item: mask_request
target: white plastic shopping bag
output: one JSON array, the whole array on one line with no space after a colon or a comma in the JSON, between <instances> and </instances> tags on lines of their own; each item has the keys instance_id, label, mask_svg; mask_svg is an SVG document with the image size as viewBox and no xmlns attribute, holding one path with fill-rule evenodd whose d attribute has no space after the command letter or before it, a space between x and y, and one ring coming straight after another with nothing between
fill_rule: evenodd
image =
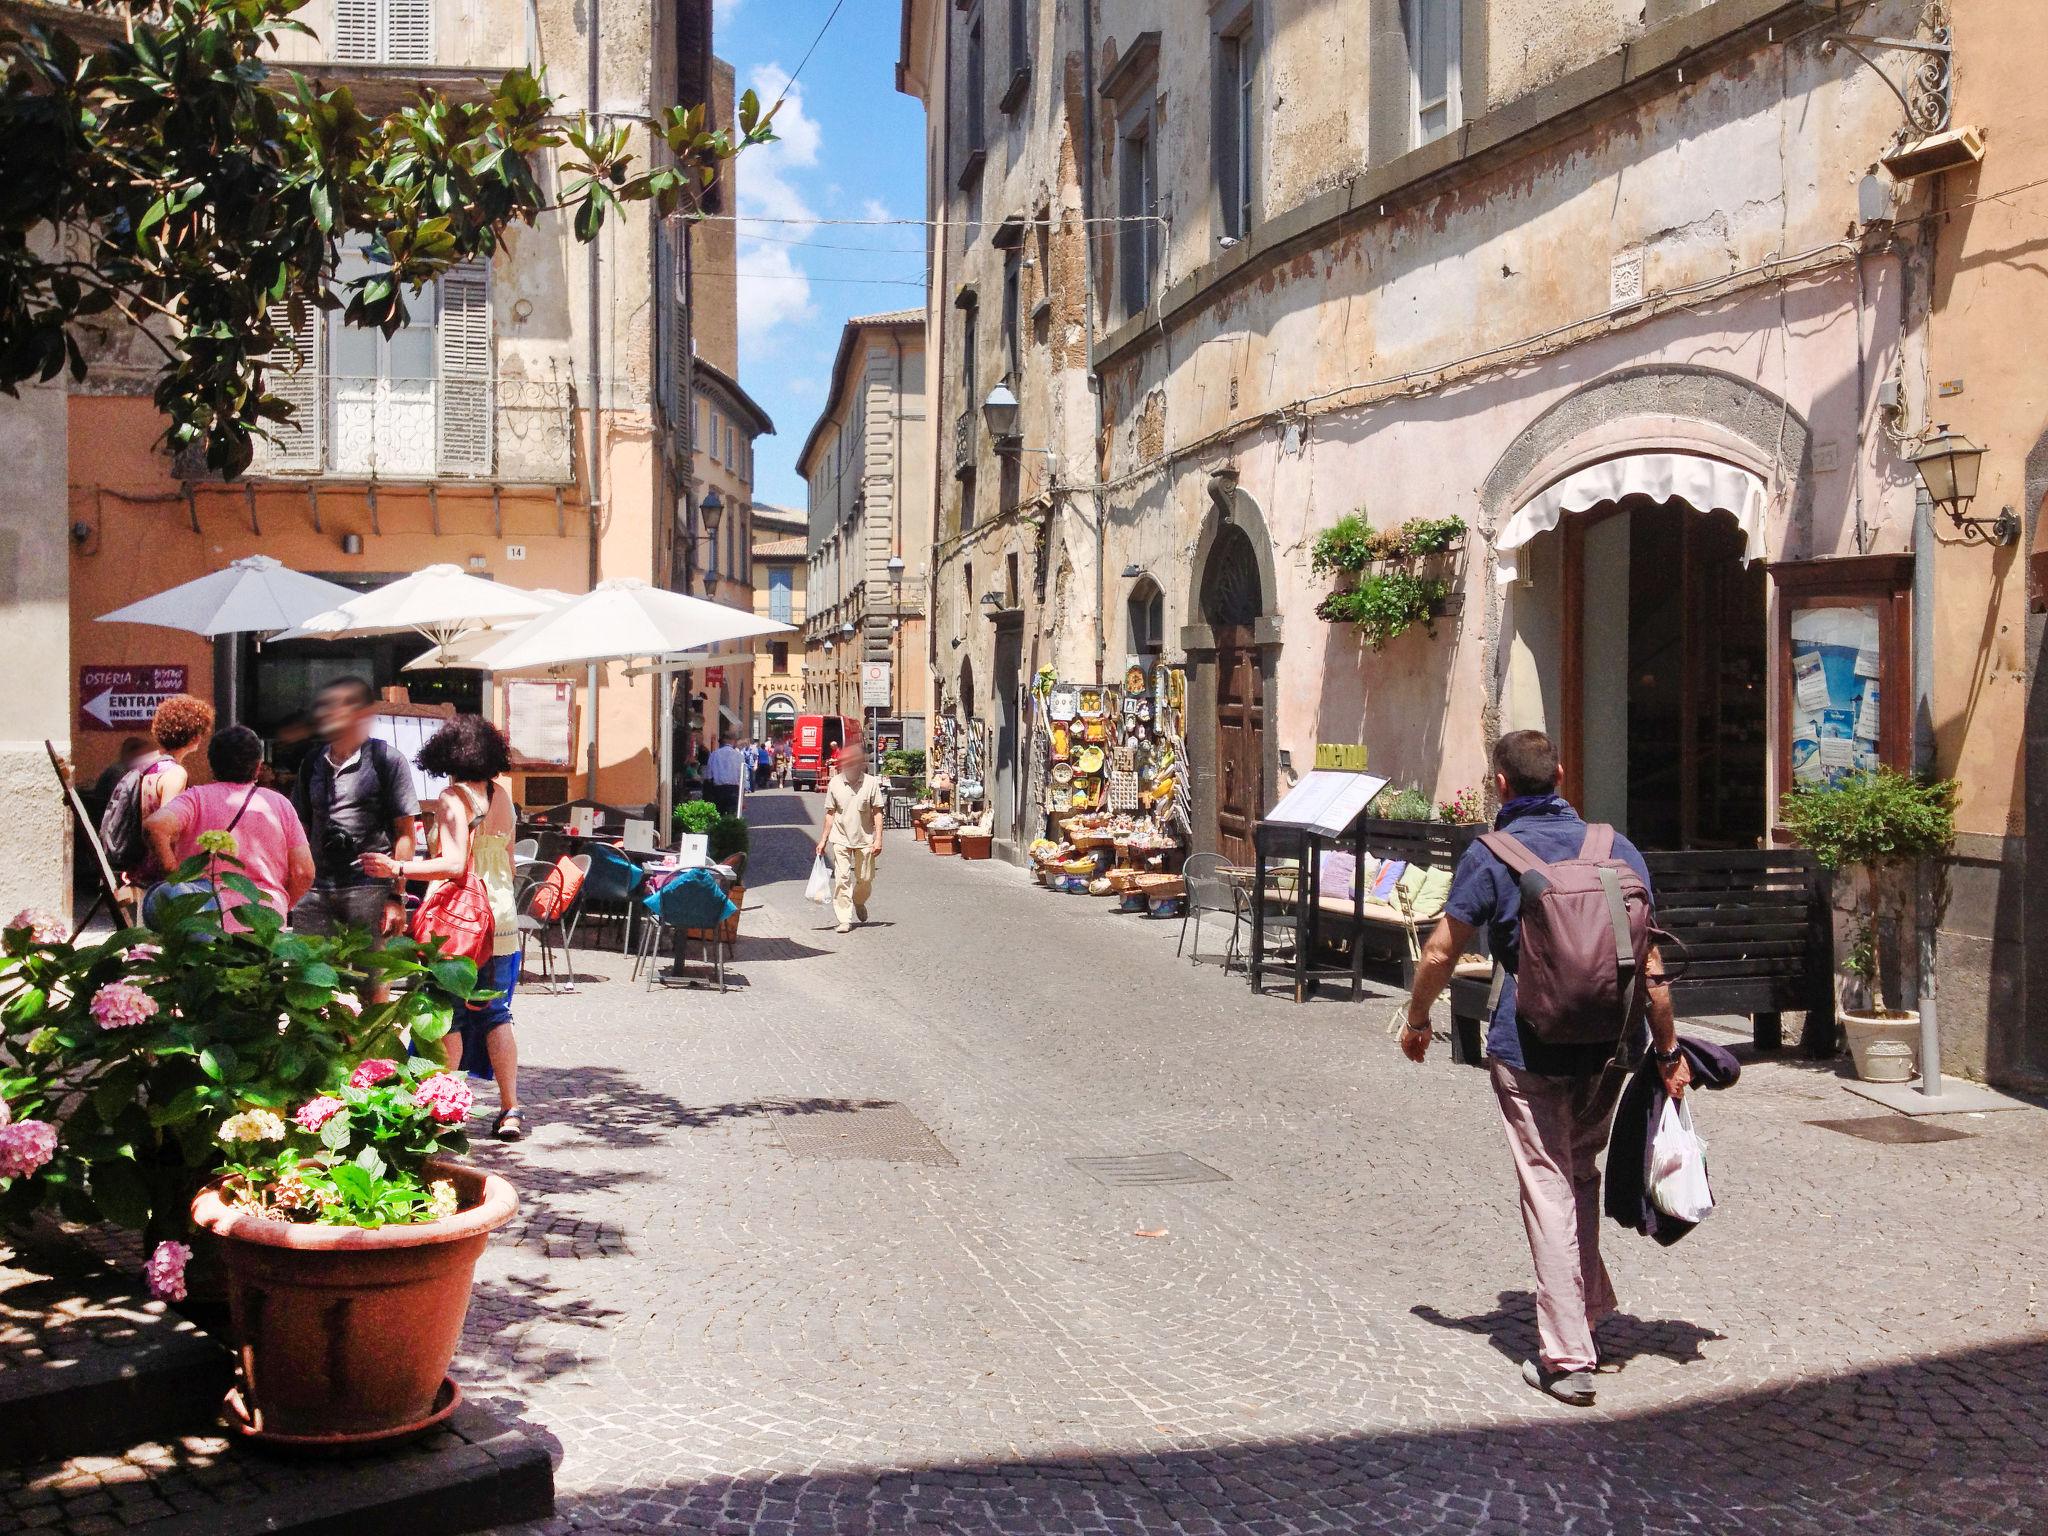
<instances>
[{"instance_id":1,"label":"white plastic shopping bag","mask_svg":"<svg viewBox=\"0 0 2048 1536\"><path fill-rule=\"evenodd\" d=\"M833 885L833 874L831 862L822 854L816 858L805 891L805 896L809 901L822 904L831 898Z\"/></svg>"},{"instance_id":2,"label":"white plastic shopping bag","mask_svg":"<svg viewBox=\"0 0 2048 1536\"><path fill-rule=\"evenodd\" d=\"M1705 1220L1715 1205L1708 1181L1706 1158L1707 1143L1696 1133L1688 1098L1674 1100L1667 1097L1650 1149L1648 1189L1651 1201L1662 1214L1691 1224Z\"/></svg>"}]
</instances>

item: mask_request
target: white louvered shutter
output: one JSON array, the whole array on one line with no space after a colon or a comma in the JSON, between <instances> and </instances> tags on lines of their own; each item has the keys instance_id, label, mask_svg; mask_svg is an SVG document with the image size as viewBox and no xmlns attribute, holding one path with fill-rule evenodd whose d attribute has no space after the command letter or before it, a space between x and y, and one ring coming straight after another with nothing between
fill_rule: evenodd
<instances>
[{"instance_id":1,"label":"white louvered shutter","mask_svg":"<svg viewBox=\"0 0 2048 1536\"><path fill-rule=\"evenodd\" d=\"M384 50L382 61L395 64L429 64L434 62L433 35L433 0L382 0L384 15Z\"/></svg>"},{"instance_id":2,"label":"white louvered shutter","mask_svg":"<svg viewBox=\"0 0 2048 1536\"><path fill-rule=\"evenodd\" d=\"M266 423L270 441L258 440L257 465L268 471L316 471L322 468L324 392L321 387L320 348L321 312L307 304L302 325L292 326L289 304L279 303L268 307L269 320L284 344L265 359L265 390L294 407L292 421Z\"/></svg>"},{"instance_id":3,"label":"white louvered shutter","mask_svg":"<svg viewBox=\"0 0 2048 1536\"><path fill-rule=\"evenodd\" d=\"M492 469L492 350L487 261L474 261L451 267L438 281L440 309L437 330L438 397L437 460L441 473L483 475Z\"/></svg>"},{"instance_id":4,"label":"white louvered shutter","mask_svg":"<svg viewBox=\"0 0 2048 1536\"><path fill-rule=\"evenodd\" d=\"M333 58L345 62L377 62L379 54L383 0L335 0L333 46Z\"/></svg>"}]
</instances>

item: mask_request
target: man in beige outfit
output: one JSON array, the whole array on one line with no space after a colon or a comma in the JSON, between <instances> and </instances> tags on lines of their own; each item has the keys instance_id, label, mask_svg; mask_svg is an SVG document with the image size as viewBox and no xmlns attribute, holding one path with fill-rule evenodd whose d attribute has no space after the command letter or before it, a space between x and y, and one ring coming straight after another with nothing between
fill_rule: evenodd
<instances>
[{"instance_id":1,"label":"man in beige outfit","mask_svg":"<svg viewBox=\"0 0 2048 1536\"><path fill-rule=\"evenodd\" d=\"M834 872L833 900L838 932L848 932L855 921L865 923L876 861L880 855L886 802L881 780L867 774L864 748L857 743L843 747L826 793L824 825L816 850L821 857L830 851Z\"/></svg>"}]
</instances>

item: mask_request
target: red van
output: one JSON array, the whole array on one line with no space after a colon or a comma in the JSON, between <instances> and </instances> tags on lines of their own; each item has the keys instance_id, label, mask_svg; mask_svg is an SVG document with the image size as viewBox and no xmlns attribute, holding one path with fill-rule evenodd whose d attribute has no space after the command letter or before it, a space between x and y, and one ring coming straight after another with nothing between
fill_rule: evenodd
<instances>
[{"instance_id":1,"label":"red van","mask_svg":"<svg viewBox=\"0 0 2048 1536\"><path fill-rule=\"evenodd\" d=\"M793 788L823 790L842 746L862 742L862 726L858 719L844 716L804 714L796 717L790 736L791 752L791 782Z\"/></svg>"}]
</instances>

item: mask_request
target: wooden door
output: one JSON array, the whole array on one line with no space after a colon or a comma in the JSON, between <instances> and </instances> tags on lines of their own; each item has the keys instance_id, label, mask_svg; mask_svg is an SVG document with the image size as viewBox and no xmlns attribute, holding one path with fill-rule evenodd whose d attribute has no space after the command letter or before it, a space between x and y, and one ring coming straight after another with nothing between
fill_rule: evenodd
<instances>
[{"instance_id":1,"label":"wooden door","mask_svg":"<svg viewBox=\"0 0 2048 1536\"><path fill-rule=\"evenodd\" d=\"M1253 834L1266 806L1263 682L1259 652L1252 647L1250 630L1239 625L1217 630L1216 675L1216 817L1218 850L1234 863L1250 865L1254 860Z\"/></svg>"}]
</instances>

